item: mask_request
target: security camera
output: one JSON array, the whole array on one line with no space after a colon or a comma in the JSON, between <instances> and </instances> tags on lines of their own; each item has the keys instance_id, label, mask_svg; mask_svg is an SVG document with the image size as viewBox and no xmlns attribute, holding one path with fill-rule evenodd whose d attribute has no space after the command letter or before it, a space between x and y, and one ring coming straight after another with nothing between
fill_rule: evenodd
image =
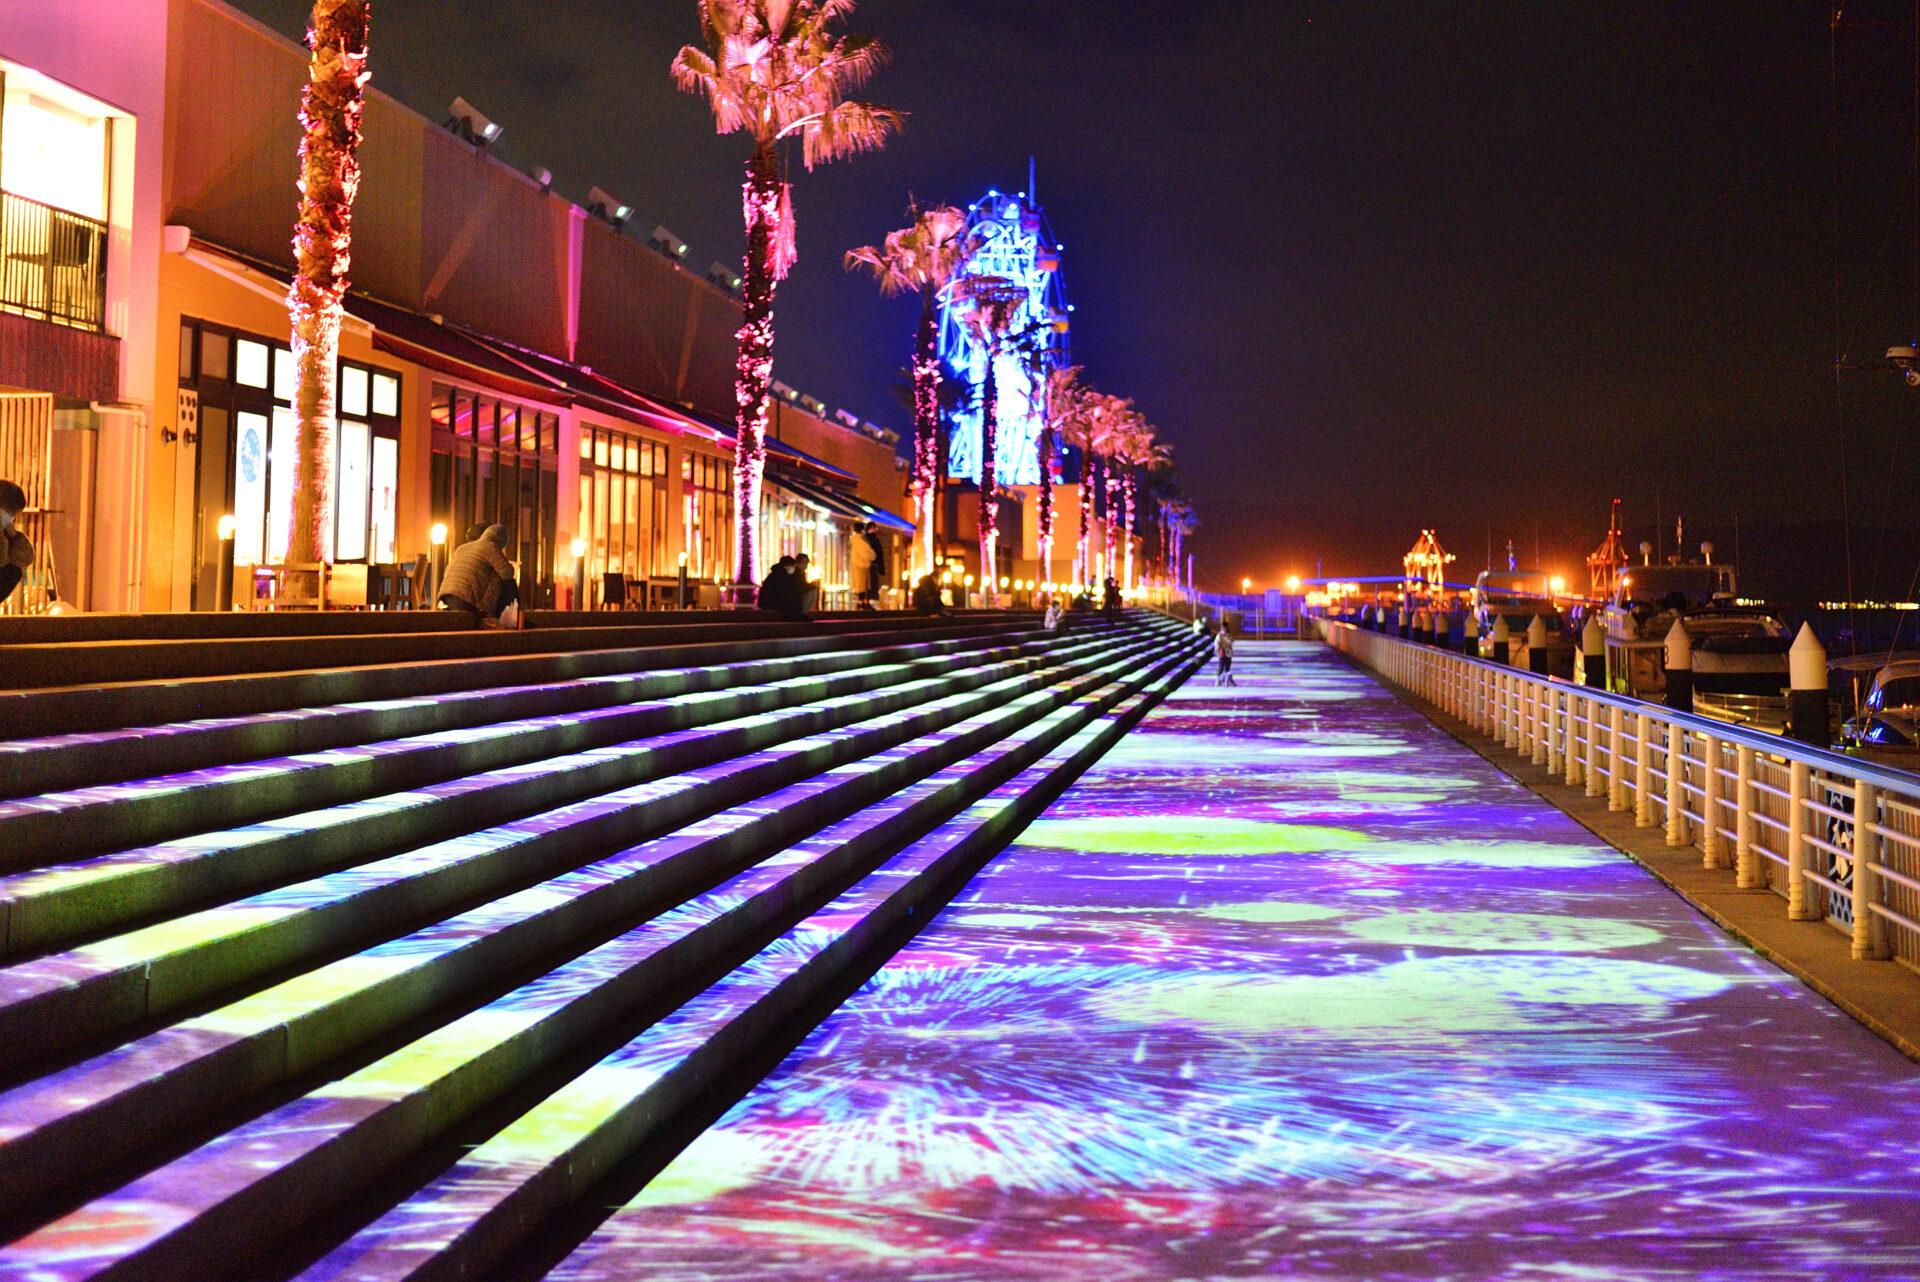
<instances>
[{"instance_id":1,"label":"security camera","mask_svg":"<svg viewBox=\"0 0 1920 1282\"><path fill-rule=\"evenodd\" d=\"M589 192L587 206L588 212L617 228L621 227L632 215L632 207L598 186L594 186Z\"/></svg>"},{"instance_id":2,"label":"security camera","mask_svg":"<svg viewBox=\"0 0 1920 1282\"><path fill-rule=\"evenodd\" d=\"M1915 369L1909 368L1904 375L1906 383L1911 387L1920 387L1920 369Z\"/></svg>"},{"instance_id":3,"label":"security camera","mask_svg":"<svg viewBox=\"0 0 1920 1282\"><path fill-rule=\"evenodd\" d=\"M502 127L488 119L462 97L456 97L450 107L446 127L476 147L484 147L497 139L502 131Z\"/></svg>"}]
</instances>

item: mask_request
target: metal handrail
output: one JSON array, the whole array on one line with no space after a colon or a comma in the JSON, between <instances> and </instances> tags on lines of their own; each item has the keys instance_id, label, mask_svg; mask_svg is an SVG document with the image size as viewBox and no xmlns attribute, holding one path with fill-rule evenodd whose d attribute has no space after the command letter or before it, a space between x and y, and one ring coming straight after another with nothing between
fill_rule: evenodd
<instances>
[{"instance_id":1,"label":"metal handrail","mask_svg":"<svg viewBox=\"0 0 1920 1282\"><path fill-rule=\"evenodd\" d=\"M9 192L0 192L0 308L95 332L105 332L106 223Z\"/></svg>"},{"instance_id":2,"label":"metal handrail","mask_svg":"<svg viewBox=\"0 0 1920 1282\"><path fill-rule=\"evenodd\" d=\"M1665 826L1668 846L1699 848L1706 868L1734 868L1740 888L1769 888L1787 900L1790 920L1825 920L1851 937L1853 956L1920 965L1920 776L1718 720L1322 618L1318 621L1327 644L1560 776L1617 812L1632 810L1637 827Z\"/></svg>"}]
</instances>

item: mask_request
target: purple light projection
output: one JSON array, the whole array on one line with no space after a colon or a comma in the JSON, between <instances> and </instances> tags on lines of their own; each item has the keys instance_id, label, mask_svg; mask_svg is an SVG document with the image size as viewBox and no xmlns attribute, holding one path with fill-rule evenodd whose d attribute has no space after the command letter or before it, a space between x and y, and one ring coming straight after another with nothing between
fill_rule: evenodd
<instances>
[{"instance_id":1,"label":"purple light projection","mask_svg":"<svg viewBox=\"0 0 1920 1282\"><path fill-rule=\"evenodd\" d=\"M1920 1276L1920 1070L1816 996L1721 934L1644 873L1329 654L1307 646L1248 646L1231 693L1196 680L1152 714L771 1075L567 1258L554 1279L844 1279L1312 1277L1342 1278L1888 1278Z\"/></svg>"}]
</instances>

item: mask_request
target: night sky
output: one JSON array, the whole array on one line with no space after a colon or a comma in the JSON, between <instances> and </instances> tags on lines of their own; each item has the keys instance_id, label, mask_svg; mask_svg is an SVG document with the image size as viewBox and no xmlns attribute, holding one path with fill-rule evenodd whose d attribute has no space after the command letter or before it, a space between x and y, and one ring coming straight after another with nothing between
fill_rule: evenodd
<instances>
[{"instance_id":1,"label":"night sky","mask_svg":"<svg viewBox=\"0 0 1920 1282\"><path fill-rule=\"evenodd\" d=\"M1099 387L1134 397L1170 442L1203 527L1196 544L1203 587L1303 573L1385 573L1429 524L1470 574L1513 539L1520 560L1573 574L1604 531L1608 499L1623 498L1631 543L1656 537L1671 552L1676 514L1730 555L1739 521L1745 583L1761 590L1838 595L1845 587L1842 511L1850 518L1856 595L1912 596L1920 396L1883 369L1845 370L1916 334L1915 99L1912 12L1888 1L1848 4L1830 98L1828 13L1822 4L1197 3L866 0L853 25L888 42L895 60L863 95L909 113L908 130L881 152L796 175L800 260L777 305L776 376L828 403L905 430L892 390L907 359L915 308L842 271L840 253L897 227L909 196L964 205L990 188L1023 189L1031 154L1075 306L1074 355ZM515 165L546 164L573 199L598 182L635 205L634 231L663 223L690 243L689 265L739 261L741 137L716 137L705 105L671 87L667 62L698 30L691 0L374 0L374 84L432 117L460 93L506 128L495 152ZM240 7L291 35L303 29L300 0L241 0Z\"/></svg>"}]
</instances>

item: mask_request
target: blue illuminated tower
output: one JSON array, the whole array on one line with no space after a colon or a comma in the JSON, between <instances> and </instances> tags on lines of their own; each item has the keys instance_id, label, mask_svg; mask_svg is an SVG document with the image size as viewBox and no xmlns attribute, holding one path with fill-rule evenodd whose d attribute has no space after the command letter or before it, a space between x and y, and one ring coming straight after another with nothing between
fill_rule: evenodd
<instances>
[{"instance_id":1,"label":"blue illuminated tower","mask_svg":"<svg viewBox=\"0 0 1920 1282\"><path fill-rule=\"evenodd\" d=\"M965 274L1002 277L1023 288L1028 296L1010 330L1023 346L1038 353L1040 369L1034 369L1029 356L1021 350L1002 350L996 364L999 412L995 472L1002 485L1036 485L1040 478L1037 451L1046 371L1069 364L1068 311L1060 271L1060 246L1047 224L1043 209L1031 196L1030 192L1013 195L991 192L969 208L969 232L979 247L966 264ZM977 391L984 381L986 353L965 325L950 288L942 295L938 354L951 375ZM979 481L981 409L976 402L952 413L948 475L953 478Z\"/></svg>"}]
</instances>

